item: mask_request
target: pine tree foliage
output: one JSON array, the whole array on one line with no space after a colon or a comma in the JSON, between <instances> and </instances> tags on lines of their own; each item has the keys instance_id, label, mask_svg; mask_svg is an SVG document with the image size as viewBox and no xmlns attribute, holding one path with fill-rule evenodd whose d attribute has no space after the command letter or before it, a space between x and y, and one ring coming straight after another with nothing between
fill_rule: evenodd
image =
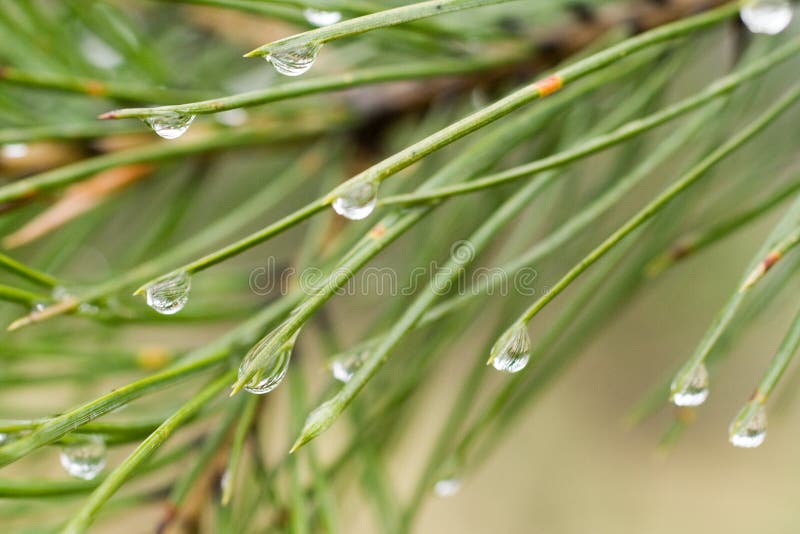
<instances>
[{"instance_id":1,"label":"pine tree foliage","mask_svg":"<svg viewBox=\"0 0 800 534\"><path fill-rule=\"evenodd\" d=\"M771 310L778 296L797 293L800 233L800 178L797 163L800 39L789 2L699 0L562 2L489 0L163 0L152 2L22 0L0 4L0 230L0 312L8 330L0 347L0 520L3 532L83 532L156 505L161 522L145 527L160 532L348 532L349 495L372 511L376 533L410 533L428 496L453 494L534 408L536 400L639 293L689 263L699 286L716 275L699 267L712 258L716 244L756 231L760 244L739 257L741 276L679 369L653 360L664 375L628 414L631 423L642 422L672 402L680 407L661 444L673 446L709 394L740 334ZM770 349L774 356L730 427L732 444L752 448L764 440L770 397L800 346L800 314ZM424 462L412 468L402 492L388 466L403 437L432 412L439 418L435 434L418 436ZM427 405L431 388L442 390L435 411ZM71 478L53 476L58 455Z\"/></svg>"}]
</instances>

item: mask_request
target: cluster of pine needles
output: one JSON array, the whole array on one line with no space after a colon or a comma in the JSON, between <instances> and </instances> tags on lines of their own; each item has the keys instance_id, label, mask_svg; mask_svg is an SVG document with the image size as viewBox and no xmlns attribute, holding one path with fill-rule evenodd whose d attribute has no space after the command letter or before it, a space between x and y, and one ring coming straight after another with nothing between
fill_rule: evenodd
<instances>
[{"instance_id":1,"label":"cluster of pine needles","mask_svg":"<svg viewBox=\"0 0 800 534\"><path fill-rule=\"evenodd\" d=\"M796 294L800 252L800 171L797 158L800 36L780 15L793 8L716 0L602 1L435 0L403 5L394 0L26 0L0 4L0 271L0 313L7 328L0 355L0 531L82 533L94 524L136 521L134 531L350 533L348 515L370 509L375 532L410 533L428 495L452 496L486 460L548 387L640 291L690 264L698 288L713 278L714 246L748 232L735 267L742 276L679 369L652 360L664 375L628 414L636 424L673 403L679 406L661 444L671 447L692 421L690 410L705 401L742 331L773 309L780 295ZM731 443L752 448L765 439L767 402L800 345L800 309L770 350L774 356L731 426ZM403 492L387 466L403 437L412 432L422 462L406 470ZM433 435L414 426L433 415L440 421ZM141 509L158 510L152 526L136 518Z\"/></svg>"}]
</instances>

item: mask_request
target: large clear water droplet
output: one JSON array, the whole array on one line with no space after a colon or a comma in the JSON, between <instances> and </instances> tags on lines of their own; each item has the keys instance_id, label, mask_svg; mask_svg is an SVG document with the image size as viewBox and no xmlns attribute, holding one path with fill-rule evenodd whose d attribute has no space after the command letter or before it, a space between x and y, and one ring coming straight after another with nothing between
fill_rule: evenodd
<instances>
[{"instance_id":1,"label":"large clear water droplet","mask_svg":"<svg viewBox=\"0 0 800 534\"><path fill-rule=\"evenodd\" d=\"M303 12L305 18L312 26L322 27L334 24L340 21L342 17L342 13L335 11L328 11L311 8L306 8Z\"/></svg>"},{"instance_id":2,"label":"large clear water droplet","mask_svg":"<svg viewBox=\"0 0 800 534\"><path fill-rule=\"evenodd\" d=\"M238 376L241 381L259 360L259 369L243 388L247 391L254 394L262 395L270 392L279 386L287 373L291 357L293 342L288 343L276 351L269 348L274 334L272 332L250 349L239 367ZM266 351L271 351L264 360Z\"/></svg>"},{"instance_id":3,"label":"large clear water droplet","mask_svg":"<svg viewBox=\"0 0 800 534\"><path fill-rule=\"evenodd\" d=\"M680 384L674 380L671 387L672 391L671 401L678 406L699 406L706 400L709 394L709 376L705 365L701 363L693 369L691 374Z\"/></svg>"},{"instance_id":4,"label":"large clear water droplet","mask_svg":"<svg viewBox=\"0 0 800 534\"><path fill-rule=\"evenodd\" d=\"M371 182L360 182L352 185L333 201L332 206L335 212L344 217L353 220L360 220L369 216L374 210L377 204L378 184Z\"/></svg>"},{"instance_id":5,"label":"large clear water droplet","mask_svg":"<svg viewBox=\"0 0 800 534\"><path fill-rule=\"evenodd\" d=\"M179 137L185 133L194 119L196 115L173 112L162 112L142 119L156 134L165 139L174 139Z\"/></svg>"},{"instance_id":6,"label":"large clear water droplet","mask_svg":"<svg viewBox=\"0 0 800 534\"><path fill-rule=\"evenodd\" d=\"M321 44L311 43L301 47L284 47L273 50L266 56L266 60L271 63L278 73L288 76L298 76L303 74L311 68L322 46Z\"/></svg>"},{"instance_id":7,"label":"large clear water droplet","mask_svg":"<svg viewBox=\"0 0 800 534\"><path fill-rule=\"evenodd\" d=\"M339 381L344 383L348 382L359 368L363 365L370 353L372 345L366 343L335 355L331 362L331 371L334 378Z\"/></svg>"},{"instance_id":8,"label":"large clear water droplet","mask_svg":"<svg viewBox=\"0 0 800 534\"><path fill-rule=\"evenodd\" d=\"M732 445L743 448L754 448L760 446L766 438L767 418L766 410L763 404L759 403L754 410L750 405L746 405L733 421L729 429L729 440Z\"/></svg>"},{"instance_id":9,"label":"large clear water droplet","mask_svg":"<svg viewBox=\"0 0 800 534\"><path fill-rule=\"evenodd\" d=\"M490 362L494 368L500 371L511 373L515 373L520 371L526 367L530 359L531 341L525 324L516 324L505 332L497 341L492 348L490 354Z\"/></svg>"},{"instance_id":10,"label":"large clear water droplet","mask_svg":"<svg viewBox=\"0 0 800 534\"><path fill-rule=\"evenodd\" d=\"M450 497L455 495L460 491L462 484L461 478L455 477L451 477L442 479L436 482L434 486L434 491L437 496L442 497Z\"/></svg>"},{"instance_id":11,"label":"large clear water droplet","mask_svg":"<svg viewBox=\"0 0 800 534\"><path fill-rule=\"evenodd\" d=\"M740 16L745 25L751 32L756 33L772 35L778 34L788 27L793 17L793 10L789 0L747 0L742 6L740 10Z\"/></svg>"},{"instance_id":12,"label":"large clear water droplet","mask_svg":"<svg viewBox=\"0 0 800 534\"><path fill-rule=\"evenodd\" d=\"M191 280L190 276L187 272L183 271L170 278L159 281L151 285L146 288L146 302L153 309L159 313L167 315L172 315L182 310L187 303L191 286Z\"/></svg>"},{"instance_id":13,"label":"large clear water droplet","mask_svg":"<svg viewBox=\"0 0 800 534\"><path fill-rule=\"evenodd\" d=\"M1 446L12 440L12 435L8 433L0 432L0 446Z\"/></svg>"},{"instance_id":14,"label":"large clear water droplet","mask_svg":"<svg viewBox=\"0 0 800 534\"><path fill-rule=\"evenodd\" d=\"M93 435L79 437L75 442L66 444L62 446L60 454L60 463L70 476L87 480L92 480L102 471L106 464L106 448L104 440L101 436Z\"/></svg>"}]
</instances>

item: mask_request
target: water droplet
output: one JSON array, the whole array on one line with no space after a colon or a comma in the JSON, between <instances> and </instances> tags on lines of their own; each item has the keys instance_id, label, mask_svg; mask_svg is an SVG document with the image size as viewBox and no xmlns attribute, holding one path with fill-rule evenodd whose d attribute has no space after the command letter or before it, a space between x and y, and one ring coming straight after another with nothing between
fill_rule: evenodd
<instances>
[{"instance_id":1,"label":"water droplet","mask_svg":"<svg viewBox=\"0 0 800 534\"><path fill-rule=\"evenodd\" d=\"M91 435L78 438L75 442L66 444L62 446L60 454L60 461L67 473L74 477L86 480L92 480L100 473L105 466L106 462L106 448L105 443L102 437L97 435Z\"/></svg>"},{"instance_id":2,"label":"water droplet","mask_svg":"<svg viewBox=\"0 0 800 534\"><path fill-rule=\"evenodd\" d=\"M763 443L766 437L767 417L766 410L763 404L758 403L755 408L749 404L742 409L731 424L729 430L729 440L732 445L743 448L753 448L757 447Z\"/></svg>"},{"instance_id":3,"label":"water droplet","mask_svg":"<svg viewBox=\"0 0 800 534\"><path fill-rule=\"evenodd\" d=\"M471 105L475 109L481 109L485 107L490 104L490 99L486 91L483 87L476 87L471 91L469 96Z\"/></svg>"},{"instance_id":4,"label":"water droplet","mask_svg":"<svg viewBox=\"0 0 800 534\"><path fill-rule=\"evenodd\" d=\"M45 303L41 302L37 302L32 305L32 312L36 313L41 312L45 310L47 306Z\"/></svg>"},{"instance_id":5,"label":"water droplet","mask_svg":"<svg viewBox=\"0 0 800 534\"><path fill-rule=\"evenodd\" d=\"M53 299L58 301L67 299L72 296L69 291L66 287L62 286L57 286L52 289L51 295Z\"/></svg>"},{"instance_id":6,"label":"water droplet","mask_svg":"<svg viewBox=\"0 0 800 534\"><path fill-rule=\"evenodd\" d=\"M151 285L146 288L146 300L148 305L160 314L171 315L181 311L187 303L191 286L191 279L188 273L183 271L170 278L159 281Z\"/></svg>"},{"instance_id":7,"label":"water droplet","mask_svg":"<svg viewBox=\"0 0 800 534\"><path fill-rule=\"evenodd\" d=\"M220 478L220 489L223 494L227 491L231 481L231 475L230 470L226 469Z\"/></svg>"},{"instance_id":8,"label":"water droplet","mask_svg":"<svg viewBox=\"0 0 800 534\"><path fill-rule=\"evenodd\" d=\"M8 433L6 433L0 432L0 446L1 446L12 440L12 435Z\"/></svg>"},{"instance_id":9,"label":"water droplet","mask_svg":"<svg viewBox=\"0 0 800 534\"><path fill-rule=\"evenodd\" d=\"M217 121L222 124L231 127L243 125L248 119L248 115L246 111L240 108L235 108L223 112L217 113L214 116Z\"/></svg>"},{"instance_id":10,"label":"water droplet","mask_svg":"<svg viewBox=\"0 0 800 534\"><path fill-rule=\"evenodd\" d=\"M29 149L27 144L23 143L9 143L2 146L1 153L4 158L11 159L16 159L25 157L29 153Z\"/></svg>"},{"instance_id":11,"label":"water droplet","mask_svg":"<svg viewBox=\"0 0 800 534\"><path fill-rule=\"evenodd\" d=\"M740 10L740 17L750 32L772 35L778 34L788 27L793 17L793 12L791 4L788 0L748 0L742 6Z\"/></svg>"},{"instance_id":12,"label":"water droplet","mask_svg":"<svg viewBox=\"0 0 800 534\"><path fill-rule=\"evenodd\" d=\"M268 356L258 364L260 367L257 372L243 388L250 393L262 395L270 392L280 385L288 370L294 341L294 338L278 350L272 350ZM271 350L269 346L273 340L273 336L282 331L279 329L269 334L253 347L250 350L244 358L238 370L238 374L240 381L248 373L257 360L261 360L264 356L265 351Z\"/></svg>"},{"instance_id":13,"label":"water droplet","mask_svg":"<svg viewBox=\"0 0 800 534\"><path fill-rule=\"evenodd\" d=\"M96 315L100 312L100 308L98 306L88 303L82 303L78 305L78 310L81 314L89 316L92 315Z\"/></svg>"},{"instance_id":14,"label":"water droplet","mask_svg":"<svg viewBox=\"0 0 800 534\"><path fill-rule=\"evenodd\" d=\"M309 23L314 26L321 27L332 25L340 21L342 17L342 13L335 11L328 11L311 8L306 8L303 12L304 16Z\"/></svg>"},{"instance_id":15,"label":"water droplet","mask_svg":"<svg viewBox=\"0 0 800 534\"><path fill-rule=\"evenodd\" d=\"M278 73L288 76L298 76L303 74L311 68L322 46L321 44L311 43L302 47L296 48L288 47L276 49L266 56L266 60L271 63Z\"/></svg>"},{"instance_id":16,"label":"water droplet","mask_svg":"<svg viewBox=\"0 0 800 534\"><path fill-rule=\"evenodd\" d=\"M490 352L490 362L494 368L500 371L512 373L519 372L527 366L530 358L531 342L526 325L522 324L517 324L505 331L495 343Z\"/></svg>"},{"instance_id":17,"label":"water droplet","mask_svg":"<svg viewBox=\"0 0 800 534\"><path fill-rule=\"evenodd\" d=\"M462 483L460 479L456 477L438 480L434 486L434 491L437 496L442 497L450 497L456 495L461 488Z\"/></svg>"},{"instance_id":18,"label":"water droplet","mask_svg":"<svg viewBox=\"0 0 800 534\"><path fill-rule=\"evenodd\" d=\"M195 115L175 112L162 112L156 115L149 116L143 119L144 121L156 134L165 139L174 139L179 137L188 130L189 126L195 118Z\"/></svg>"},{"instance_id":19,"label":"water droplet","mask_svg":"<svg viewBox=\"0 0 800 534\"><path fill-rule=\"evenodd\" d=\"M369 216L374 210L377 204L378 185L373 182L360 182L352 185L347 190L334 200L332 206L335 212L351 220L360 220Z\"/></svg>"},{"instance_id":20,"label":"water droplet","mask_svg":"<svg viewBox=\"0 0 800 534\"><path fill-rule=\"evenodd\" d=\"M707 398L709 394L709 377L705 365L701 363L693 369L692 373L688 377L684 378L683 383L679 384L676 379L671 385L672 394L671 399L674 404L678 406L697 406L702 404Z\"/></svg>"},{"instance_id":21,"label":"water droplet","mask_svg":"<svg viewBox=\"0 0 800 534\"><path fill-rule=\"evenodd\" d=\"M346 351L342 352L334 356L331 362L331 370L335 379L345 383L349 381L357 370L361 367L366 360L370 352L371 345L363 344Z\"/></svg>"},{"instance_id":22,"label":"water droplet","mask_svg":"<svg viewBox=\"0 0 800 534\"><path fill-rule=\"evenodd\" d=\"M80 49L82 54L90 64L103 69L112 69L120 65L123 61L123 56L96 35L89 33L80 41Z\"/></svg>"}]
</instances>

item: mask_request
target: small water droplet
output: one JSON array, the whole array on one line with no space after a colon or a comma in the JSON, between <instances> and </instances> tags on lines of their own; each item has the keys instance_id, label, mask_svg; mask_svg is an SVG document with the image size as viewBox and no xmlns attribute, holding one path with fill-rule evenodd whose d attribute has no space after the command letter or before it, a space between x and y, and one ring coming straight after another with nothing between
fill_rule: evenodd
<instances>
[{"instance_id":1,"label":"small water droplet","mask_svg":"<svg viewBox=\"0 0 800 534\"><path fill-rule=\"evenodd\" d=\"M505 332L496 342L492 348L490 354L490 362L496 370L511 373L515 373L520 371L526 367L530 359L531 341L525 324L516 324Z\"/></svg>"},{"instance_id":2,"label":"small water droplet","mask_svg":"<svg viewBox=\"0 0 800 534\"><path fill-rule=\"evenodd\" d=\"M339 381L345 383L349 381L357 370L361 367L366 360L370 352L371 345L362 344L350 350L342 352L334 356L331 362L331 369L333 377Z\"/></svg>"},{"instance_id":3,"label":"small water droplet","mask_svg":"<svg viewBox=\"0 0 800 534\"><path fill-rule=\"evenodd\" d=\"M474 109L481 109L485 107L490 104L490 99L486 91L483 87L475 87L470 93L470 103Z\"/></svg>"},{"instance_id":4,"label":"small water droplet","mask_svg":"<svg viewBox=\"0 0 800 534\"><path fill-rule=\"evenodd\" d=\"M88 303L81 303L78 307L79 312L84 315L96 315L100 312L100 308L98 306Z\"/></svg>"},{"instance_id":5,"label":"small water droplet","mask_svg":"<svg viewBox=\"0 0 800 534\"><path fill-rule=\"evenodd\" d=\"M11 159L16 159L25 157L29 152L29 148L27 144L23 143L9 143L2 146L2 151L0 152L4 158Z\"/></svg>"},{"instance_id":6,"label":"small water droplet","mask_svg":"<svg viewBox=\"0 0 800 534\"><path fill-rule=\"evenodd\" d=\"M332 25L340 21L342 17L342 13L335 11L328 11L311 8L306 8L303 12L304 16L309 23L314 26L321 27Z\"/></svg>"},{"instance_id":7,"label":"small water droplet","mask_svg":"<svg viewBox=\"0 0 800 534\"><path fill-rule=\"evenodd\" d=\"M226 493L231 481L231 477L230 470L226 469L220 478L220 489L223 494Z\"/></svg>"},{"instance_id":8,"label":"small water droplet","mask_svg":"<svg viewBox=\"0 0 800 534\"><path fill-rule=\"evenodd\" d=\"M351 358L337 358L339 359L334 359L331 365L331 370L334 377L337 380L344 383L348 382L359 366L360 363Z\"/></svg>"},{"instance_id":9,"label":"small water droplet","mask_svg":"<svg viewBox=\"0 0 800 534\"><path fill-rule=\"evenodd\" d=\"M45 310L47 306L45 303L39 302L37 302L32 305L32 312L36 313L41 312Z\"/></svg>"},{"instance_id":10,"label":"small water droplet","mask_svg":"<svg viewBox=\"0 0 800 534\"><path fill-rule=\"evenodd\" d=\"M162 112L156 115L149 116L143 119L144 121L156 134L165 139L175 139L179 137L188 130L189 126L195 118L195 115L175 112Z\"/></svg>"},{"instance_id":11,"label":"small water droplet","mask_svg":"<svg viewBox=\"0 0 800 534\"><path fill-rule=\"evenodd\" d=\"M8 433L0 432L0 446L1 446L11 441L13 437L12 435Z\"/></svg>"},{"instance_id":12,"label":"small water droplet","mask_svg":"<svg viewBox=\"0 0 800 534\"><path fill-rule=\"evenodd\" d=\"M729 430L729 440L732 445L743 448L754 448L760 446L764 441L766 437L767 417L765 406L759 402L754 411L749 403L743 408L731 424Z\"/></svg>"},{"instance_id":13,"label":"small water droplet","mask_svg":"<svg viewBox=\"0 0 800 534\"><path fill-rule=\"evenodd\" d=\"M62 446L60 454L60 463L69 475L86 480L92 480L102 471L106 463L106 448L105 443L102 437L97 435L88 435L90 436L80 437L75 442L66 444Z\"/></svg>"},{"instance_id":14,"label":"small water droplet","mask_svg":"<svg viewBox=\"0 0 800 534\"><path fill-rule=\"evenodd\" d=\"M706 400L709 394L709 379L708 372L704 364L700 363L692 372L681 384L677 384L677 377L673 382L671 387L672 393L671 399L674 404L678 406L699 406Z\"/></svg>"},{"instance_id":15,"label":"small water droplet","mask_svg":"<svg viewBox=\"0 0 800 534\"><path fill-rule=\"evenodd\" d=\"M62 286L55 286L51 292L51 296L54 300L59 301L66 300L73 297L73 293L66 287Z\"/></svg>"},{"instance_id":16,"label":"small water droplet","mask_svg":"<svg viewBox=\"0 0 800 534\"><path fill-rule=\"evenodd\" d=\"M276 49L266 56L266 60L271 63L277 72L287 76L298 76L303 74L311 68L322 46L321 44L311 43L299 48L288 47Z\"/></svg>"},{"instance_id":17,"label":"small water droplet","mask_svg":"<svg viewBox=\"0 0 800 534\"><path fill-rule=\"evenodd\" d=\"M110 46L103 40L90 32L80 41L80 49L82 54L90 64L103 69L112 69L120 65L123 61L123 56Z\"/></svg>"},{"instance_id":18,"label":"small water droplet","mask_svg":"<svg viewBox=\"0 0 800 534\"><path fill-rule=\"evenodd\" d=\"M462 483L461 479L457 477L448 478L442 479L436 482L434 486L434 491L437 496L442 497L450 497L455 495L460 491Z\"/></svg>"},{"instance_id":19,"label":"small water droplet","mask_svg":"<svg viewBox=\"0 0 800 534\"><path fill-rule=\"evenodd\" d=\"M257 372L243 388L247 391L254 394L262 395L270 392L279 386L288 371L293 345L293 340L276 351L272 351L268 356L258 364L260 367ZM257 360L264 358L265 351L270 350L269 346L275 332L269 334L253 347L250 350L244 358L238 370L239 380L246 376Z\"/></svg>"},{"instance_id":20,"label":"small water droplet","mask_svg":"<svg viewBox=\"0 0 800 534\"><path fill-rule=\"evenodd\" d=\"M248 119L248 115L246 111L240 108L235 108L223 112L217 113L214 116L217 121L222 124L231 127L243 125Z\"/></svg>"},{"instance_id":21,"label":"small water droplet","mask_svg":"<svg viewBox=\"0 0 800 534\"><path fill-rule=\"evenodd\" d=\"M779 33L786 29L792 20L793 14L792 6L788 0L747 0L742 6L740 10L740 15L741 19L750 32L763 34L774 35Z\"/></svg>"},{"instance_id":22,"label":"small water droplet","mask_svg":"<svg viewBox=\"0 0 800 534\"><path fill-rule=\"evenodd\" d=\"M377 204L378 186L375 182L360 182L354 184L338 197L334 201L332 205L335 212L344 217L353 220L360 220L369 216L374 210Z\"/></svg>"},{"instance_id":23,"label":"small water droplet","mask_svg":"<svg viewBox=\"0 0 800 534\"><path fill-rule=\"evenodd\" d=\"M172 315L182 310L187 303L191 286L191 279L188 273L183 271L170 278L159 281L151 285L146 288L146 302L153 309L159 313L167 315Z\"/></svg>"}]
</instances>

